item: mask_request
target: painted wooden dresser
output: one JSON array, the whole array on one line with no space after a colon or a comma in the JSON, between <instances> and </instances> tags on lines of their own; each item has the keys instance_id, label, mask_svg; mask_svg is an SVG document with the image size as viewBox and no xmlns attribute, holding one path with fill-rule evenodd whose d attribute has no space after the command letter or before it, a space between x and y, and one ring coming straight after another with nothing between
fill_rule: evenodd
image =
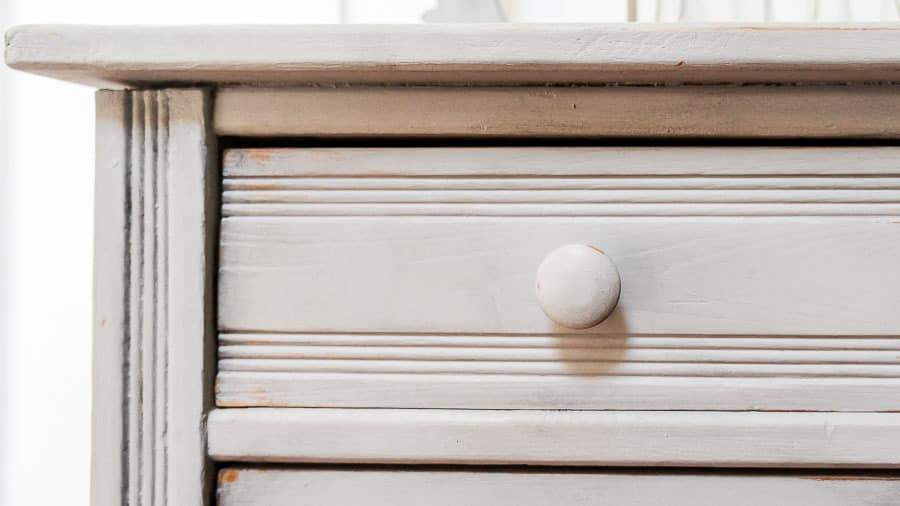
<instances>
[{"instance_id":1,"label":"painted wooden dresser","mask_svg":"<svg viewBox=\"0 0 900 506\"><path fill-rule=\"evenodd\" d=\"M900 505L900 197L900 34L896 26L484 26L20 27L7 32L6 60L14 68L97 86L97 125L93 505L546 505L569 504Z\"/></svg>"}]
</instances>

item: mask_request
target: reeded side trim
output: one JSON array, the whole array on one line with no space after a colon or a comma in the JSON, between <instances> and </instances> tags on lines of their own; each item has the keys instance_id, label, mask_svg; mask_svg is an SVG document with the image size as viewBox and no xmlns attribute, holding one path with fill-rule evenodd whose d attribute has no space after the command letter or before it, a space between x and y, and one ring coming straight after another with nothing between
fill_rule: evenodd
<instances>
[{"instance_id":1,"label":"reeded side trim","mask_svg":"<svg viewBox=\"0 0 900 506\"><path fill-rule=\"evenodd\" d=\"M217 187L210 176L215 139L208 133L209 95L203 90L158 90L125 92L98 92L96 249L93 462L92 505L164 506L171 504L205 504L210 480L206 478L204 413L209 403L212 327L212 248L207 244L216 222Z\"/></svg>"}]
</instances>

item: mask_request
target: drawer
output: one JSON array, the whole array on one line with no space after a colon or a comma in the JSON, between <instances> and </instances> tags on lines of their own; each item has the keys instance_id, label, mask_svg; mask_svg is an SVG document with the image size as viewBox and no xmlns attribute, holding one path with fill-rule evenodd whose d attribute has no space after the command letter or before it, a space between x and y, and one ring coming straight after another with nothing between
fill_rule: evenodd
<instances>
[{"instance_id":1,"label":"drawer","mask_svg":"<svg viewBox=\"0 0 900 506\"><path fill-rule=\"evenodd\" d=\"M525 148L255 149L227 151L225 158L219 282L219 367L216 398L219 406L456 408L890 411L900 409L900 217L900 151L896 148ZM555 323L542 310L535 296L536 270L550 250L569 243L597 246L615 264L622 289L615 309L605 322L577 331Z\"/></svg>"},{"instance_id":2,"label":"drawer","mask_svg":"<svg viewBox=\"0 0 900 506\"><path fill-rule=\"evenodd\" d=\"M723 474L716 475L693 472L678 473L564 472L542 469L528 471L440 470L372 469L355 471L342 469L279 469L225 468L218 473L218 505L223 506L293 506L311 504L322 506L356 504L396 506L429 504L434 506L466 504L470 506L506 504L530 506L614 504L618 506L648 506L660 504L707 506L756 506L762 503L819 506L842 506L853 504L892 506L900 502L900 483L895 476L826 474L822 475Z\"/></svg>"}]
</instances>

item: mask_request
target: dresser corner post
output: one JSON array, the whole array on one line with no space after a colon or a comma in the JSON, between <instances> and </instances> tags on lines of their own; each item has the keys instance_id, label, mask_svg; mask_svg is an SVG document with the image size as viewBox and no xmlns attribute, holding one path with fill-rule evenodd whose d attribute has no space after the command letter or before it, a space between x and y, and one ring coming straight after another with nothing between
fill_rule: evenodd
<instances>
[{"instance_id":1,"label":"dresser corner post","mask_svg":"<svg viewBox=\"0 0 900 506\"><path fill-rule=\"evenodd\" d=\"M211 129L211 92L205 88L144 90L98 91L96 97L96 141L93 393L91 505L95 506L208 505L213 499L214 471L206 455L205 417L212 404L215 327L215 238L218 232L218 182L216 138Z\"/></svg>"}]
</instances>

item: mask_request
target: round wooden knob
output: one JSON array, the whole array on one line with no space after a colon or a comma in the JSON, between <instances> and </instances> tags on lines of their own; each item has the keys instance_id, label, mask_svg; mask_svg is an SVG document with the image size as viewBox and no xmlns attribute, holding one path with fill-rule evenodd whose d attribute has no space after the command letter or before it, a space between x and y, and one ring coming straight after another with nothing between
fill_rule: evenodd
<instances>
[{"instance_id":1,"label":"round wooden knob","mask_svg":"<svg viewBox=\"0 0 900 506\"><path fill-rule=\"evenodd\" d=\"M568 244L555 249L546 256L538 268L536 279L536 292L538 301L543 311L551 320L564 327L575 329L583 329L595 326L607 318L614 309L619 299L621 285L618 270L610 258L599 248L582 244Z\"/></svg>"}]
</instances>

